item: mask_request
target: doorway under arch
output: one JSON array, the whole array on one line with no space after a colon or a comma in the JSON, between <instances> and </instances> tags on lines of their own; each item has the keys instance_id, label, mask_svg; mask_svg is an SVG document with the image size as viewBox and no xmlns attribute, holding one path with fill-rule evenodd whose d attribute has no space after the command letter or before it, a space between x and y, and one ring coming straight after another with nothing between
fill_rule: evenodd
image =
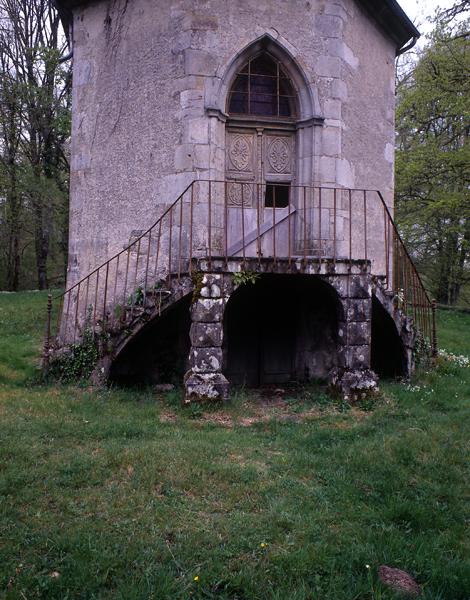
<instances>
[{"instance_id":1,"label":"doorway under arch","mask_svg":"<svg viewBox=\"0 0 470 600\"><path fill-rule=\"evenodd\" d=\"M335 290L319 277L306 275L286 275L264 274L253 284L246 284L238 288L227 303L224 316L224 373L231 383L255 386L326 378L332 368L338 365L338 325L342 317L340 301Z\"/></svg>"}]
</instances>

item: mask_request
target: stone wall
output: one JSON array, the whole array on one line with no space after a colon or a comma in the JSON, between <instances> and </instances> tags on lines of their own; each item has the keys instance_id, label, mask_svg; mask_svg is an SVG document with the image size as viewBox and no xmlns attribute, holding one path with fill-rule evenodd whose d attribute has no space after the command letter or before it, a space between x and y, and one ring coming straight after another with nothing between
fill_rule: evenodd
<instances>
[{"instance_id":1,"label":"stone wall","mask_svg":"<svg viewBox=\"0 0 470 600\"><path fill-rule=\"evenodd\" d=\"M261 39L283 58L299 92L302 124L298 133L299 182L305 184L337 184L342 186L381 189L390 203L393 183L393 81L394 45L353 0L293 0L287 3L262 0L240 0L233 2L190 0L103 0L75 10L73 39L74 53L73 108L71 179L69 286L128 243L131 237L151 224L194 178L224 178L225 130L223 115L227 85L237 57L241 60L250 45Z\"/></svg>"}]
</instances>

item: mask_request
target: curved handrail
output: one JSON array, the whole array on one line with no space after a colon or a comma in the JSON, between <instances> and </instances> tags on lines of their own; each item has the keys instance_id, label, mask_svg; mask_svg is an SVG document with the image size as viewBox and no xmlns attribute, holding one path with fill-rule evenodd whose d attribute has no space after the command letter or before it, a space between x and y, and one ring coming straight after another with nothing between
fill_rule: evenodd
<instances>
[{"instance_id":1,"label":"curved handrail","mask_svg":"<svg viewBox=\"0 0 470 600\"><path fill-rule=\"evenodd\" d=\"M85 281L99 270L104 267L113 260L127 251L141 238L145 237L166 215L180 200L191 187L196 180L193 180L178 197L162 214L150 227L130 244L117 253L97 267L90 272L84 277L72 286L56 296L52 299L58 299L64 296Z\"/></svg>"},{"instance_id":2,"label":"curved handrail","mask_svg":"<svg viewBox=\"0 0 470 600\"><path fill-rule=\"evenodd\" d=\"M300 260L305 265L309 261L319 265L325 260L344 261L351 268L352 260L364 260L371 264L371 273L384 278L385 288L394 293L403 308L411 312L418 327L434 342L432 322L432 303L383 197L380 191L361 188L289 185L287 204L278 204L276 188L270 192L275 195L268 201L267 183L230 180L194 179L164 211L153 224L126 246L52 300L60 302L56 332L62 336L62 344L74 343L86 326L118 327L127 325L151 300L159 281L173 275L179 277L186 270L190 275L193 258L206 258L210 264L213 257L222 257L227 265L229 258L238 257L245 263L246 257L288 261L289 265ZM51 306L49 302L46 348L50 346L50 320ZM372 197L379 197L379 202L371 203Z\"/></svg>"}]
</instances>

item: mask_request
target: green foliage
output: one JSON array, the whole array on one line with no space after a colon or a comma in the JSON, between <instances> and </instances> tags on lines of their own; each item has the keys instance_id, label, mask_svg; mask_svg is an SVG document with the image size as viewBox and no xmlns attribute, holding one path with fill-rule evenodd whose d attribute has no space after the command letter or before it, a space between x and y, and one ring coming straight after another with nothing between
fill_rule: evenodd
<instances>
[{"instance_id":1,"label":"green foliage","mask_svg":"<svg viewBox=\"0 0 470 600\"><path fill-rule=\"evenodd\" d=\"M0 33L0 201L2 216L0 220L0 289L46 288L51 282L57 286L64 282L68 235L68 144L71 126L70 106L71 102L71 62L60 64L59 60L65 49L65 39L54 3L31 0L19 7L18 3L1 0L0 7L2 26Z\"/></svg>"},{"instance_id":2,"label":"green foliage","mask_svg":"<svg viewBox=\"0 0 470 600\"><path fill-rule=\"evenodd\" d=\"M144 290L142 286L138 286L134 291L129 297L127 301L128 305L135 305L139 306L143 305L144 299Z\"/></svg>"},{"instance_id":3,"label":"green foliage","mask_svg":"<svg viewBox=\"0 0 470 600\"><path fill-rule=\"evenodd\" d=\"M191 277L192 277L193 286L192 303L196 302L199 298L203 287L203 283L204 273L202 272L193 272Z\"/></svg>"},{"instance_id":4,"label":"green foliage","mask_svg":"<svg viewBox=\"0 0 470 600\"><path fill-rule=\"evenodd\" d=\"M116 304L113 309L113 312L115 319L120 320L123 316L125 312L125 308L120 304Z\"/></svg>"},{"instance_id":5,"label":"green foliage","mask_svg":"<svg viewBox=\"0 0 470 600\"><path fill-rule=\"evenodd\" d=\"M424 336L420 329L416 329L416 336L415 345L413 349L414 359L416 367L429 368L432 362L431 353L431 347L428 338Z\"/></svg>"},{"instance_id":6,"label":"green foliage","mask_svg":"<svg viewBox=\"0 0 470 600\"><path fill-rule=\"evenodd\" d=\"M87 381L90 377L92 372L95 367L99 357L98 345L94 332L89 328L85 328L81 341L68 347L64 353L52 360L48 374L48 377L66 383L82 381Z\"/></svg>"},{"instance_id":7,"label":"green foliage","mask_svg":"<svg viewBox=\"0 0 470 600\"><path fill-rule=\"evenodd\" d=\"M241 271L233 273L233 281L236 286L243 285L248 283L255 284L258 279L259 279L260 275L259 273L251 271Z\"/></svg>"},{"instance_id":8,"label":"green foliage","mask_svg":"<svg viewBox=\"0 0 470 600\"><path fill-rule=\"evenodd\" d=\"M470 19L466 18L456 25L445 21L438 21L429 42L412 68L401 75L397 91L398 100L396 120L397 126L396 183L398 222L416 262L434 296L442 303L470 303L468 284L470 280L470 148L469 140L470 90L470 44L469 37Z\"/></svg>"}]
</instances>

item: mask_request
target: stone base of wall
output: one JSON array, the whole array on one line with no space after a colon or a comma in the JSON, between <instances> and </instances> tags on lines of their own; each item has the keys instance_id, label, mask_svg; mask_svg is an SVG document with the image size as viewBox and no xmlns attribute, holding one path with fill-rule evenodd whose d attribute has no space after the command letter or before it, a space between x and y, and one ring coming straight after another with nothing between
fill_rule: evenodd
<instances>
[{"instance_id":1,"label":"stone base of wall","mask_svg":"<svg viewBox=\"0 0 470 600\"><path fill-rule=\"evenodd\" d=\"M346 400L352 402L374 393L378 392L378 377L371 369L359 369L355 370L340 367L335 369L330 373L329 380L329 386L332 392L339 394Z\"/></svg>"},{"instance_id":2,"label":"stone base of wall","mask_svg":"<svg viewBox=\"0 0 470 600\"><path fill-rule=\"evenodd\" d=\"M184 382L185 390L184 403L188 404L194 401L226 401L229 397L229 382L222 373L195 373L191 370L186 374Z\"/></svg>"}]
</instances>

